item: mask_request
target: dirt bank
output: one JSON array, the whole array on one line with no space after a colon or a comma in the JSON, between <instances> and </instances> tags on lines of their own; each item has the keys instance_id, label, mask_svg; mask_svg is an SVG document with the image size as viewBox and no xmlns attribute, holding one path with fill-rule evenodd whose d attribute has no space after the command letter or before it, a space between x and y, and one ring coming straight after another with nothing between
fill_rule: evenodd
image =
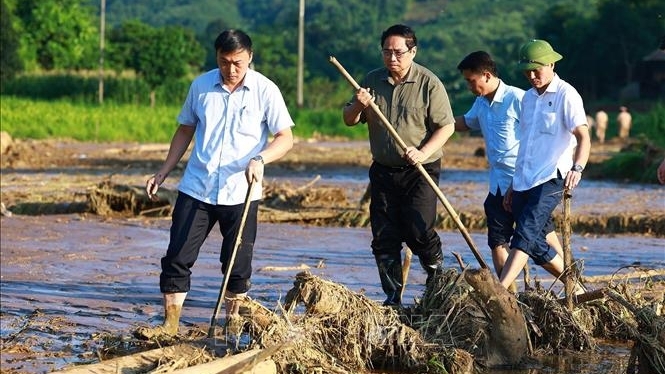
<instances>
[{"instance_id":1,"label":"dirt bank","mask_svg":"<svg viewBox=\"0 0 665 374\"><path fill-rule=\"evenodd\" d=\"M97 144L55 140L39 141L5 141L3 145L6 149L0 160L1 180L1 201L10 212L27 215L85 213L112 214L112 209L103 212L91 205L90 195L99 189L103 181L111 185L136 187L136 199L144 199L141 189L147 177L156 171L166 155L169 145L116 143ZM326 226L363 226L367 224L366 213L357 209L367 183L367 168L371 161L366 141L324 141L299 141L287 156L266 168L267 194L259 220L266 222L294 222ZM635 185L594 180L583 182L574 199L572 225L574 232L593 234L626 233L661 236L665 235L665 191L658 186ZM486 161L481 137L462 137L451 141L446 145L440 186L468 230L484 230L485 225L482 204L486 191ZM593 145L589 168L619 151L619 144ZM168 216L168 199L159 206L139 203L135 211L118 212L125 215L148 214ZM174 191L185 163L181 163L164 185L164 191ZM455 223L440 205L440 229L456 229Z\"/></svg>"}]
</instances>

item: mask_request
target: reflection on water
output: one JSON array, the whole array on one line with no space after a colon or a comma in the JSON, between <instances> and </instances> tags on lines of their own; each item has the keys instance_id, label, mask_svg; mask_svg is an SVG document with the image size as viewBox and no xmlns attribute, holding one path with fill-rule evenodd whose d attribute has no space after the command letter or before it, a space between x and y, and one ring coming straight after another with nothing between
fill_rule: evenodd
<instances>
[{"instance_id":1,"label":"reflection on water","mask_svg":"<svg viewBox=\"0 0 665 374\"><path fill-rule=\"evenodd\" d=\"M94 359L94 348L85 342L94 334L104 331L113 333L128 332L143 324L162 322L161 295L158 287L159 261L167 246L169 220L157 222L153 227L137 222L112 222L67 218L54 219L52 224L32 225L41 217L15 217L2 221L1 302L1 339L27 339L33 346L56 352L71 352L71 357L7 363L3 352L3 365L20 365L27 372L43 372L43 367L56 368L69 363ZM342 284L377 301L383 300L373 257L369 247L371 236L369 228L328 228L281 224L260 224L255 250L253 285L249 295L276 311L290 288L300 265L309 266L312 273ZM665 239L633 236L601 237L597 238L574 236L572 242L575 258L584 262L584 275L609 274L621 267L638 264L651 268L665 268ZM221 237L214 229L193 269L192 289L184 306L182 323L207 327L222 280L218 262ZM535 361L527 369L504 371L500 373L561 373L622 372L611 365L624 365L628 350L607 353L598 363L576 356L553 357ZM461 235L455 231L440 232L448 266L458 266L449 253L458 252L466 263L476 266L475 259ZM405 293L407 303L422 294L426 276L414 258ZM487 262L491 262L483 233L473 233L472 238ZM551 282L551 277L539 267L532 267L531 275L540 278L544 283ZM22 231L31 226L29 237L6 233ZM62 331L52 331L55 325L62 325ZM291 269L278 272L275 268Z\"/></svg>"}]
</instances>

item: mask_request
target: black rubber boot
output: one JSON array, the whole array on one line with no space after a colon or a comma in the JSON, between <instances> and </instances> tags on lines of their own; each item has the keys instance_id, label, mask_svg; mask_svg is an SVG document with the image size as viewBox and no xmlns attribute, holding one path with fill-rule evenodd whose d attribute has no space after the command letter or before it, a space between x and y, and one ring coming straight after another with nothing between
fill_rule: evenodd
<instances>
[{"instance_id":1,"label":"black rubber boot","mask_svg":"<svg viewBox=\"0 0 665 374\"><path fill-rule=\"evenodd\" d=\"M402 271L401 256L397 254L395 255L377 255L375 256L381 282L382 288L387 297L383 304L385 306L397 306L401 305L402 277Z\"/></svg>"},{"instance_id":2,"label":"black rubber boot","mask_svg":"<svg viewBox=\"0 0 665 374\"><path fill-rule=\"evenodd\" d=\"M443 270L443 256L442 251L437 251L434 255L427 258L419 257L419 262L423 268L427 273L426 285L429 285L433 280L437 274L441 274Z\"/></svg>"}]
</instances>

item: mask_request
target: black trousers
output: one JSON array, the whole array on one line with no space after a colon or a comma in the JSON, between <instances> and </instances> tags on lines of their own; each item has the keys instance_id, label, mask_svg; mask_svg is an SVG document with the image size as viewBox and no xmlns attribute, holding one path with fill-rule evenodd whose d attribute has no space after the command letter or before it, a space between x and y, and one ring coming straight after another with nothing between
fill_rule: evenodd
<instances>
[{"instance_id":1,"label":"black trousers","mask_svg":"<svg viewBox=\"0 0 665 374\"><path fill-rule=\"evenodd\" d=\"M374 256L392 255L400 256L402 243L406 243L415 255L419 256L420 262L426 265L433 264L442 257L441 240L434 228L436 219L437 203L437 195L420 171L413 166L397 168L388 167L375 162L370 166L369 175L371 187L370 219L373 237L371 245ZM440 160L423 166L434 182L438 184L440 172Z\"/></svg>"},{"instance_id":2,"label":"black trousers","mask_svg":"<svg viewBox=\"0 0 665 374\"><path fill-rule=\"evenodd\" d=\"M215 224L219 222L219 228L223 238L221 248L220 259L223 274L227 274L227 266L234 248L243 210L244 204L229 206L207 204L180 192L174 208L170 233L170 242L165 256L161 259L162 271L160 275L160 289L162 293L189 292L191 285L191 268L197 259L201 247ZM250 205L240 245L235 256L233 267L228 275L229 279L227 287L229 292L242 293L249 291L252 268L251 265L257 228L257 215L259 201L252 201Z\"/></svg>"}]
</instances>

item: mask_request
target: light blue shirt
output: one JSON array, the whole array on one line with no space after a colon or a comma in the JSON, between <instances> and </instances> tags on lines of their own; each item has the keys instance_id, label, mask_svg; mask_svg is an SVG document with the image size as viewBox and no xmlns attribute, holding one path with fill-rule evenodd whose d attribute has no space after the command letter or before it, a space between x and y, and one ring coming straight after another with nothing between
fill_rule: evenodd
<instances>
[{"instance_id":1,"label":"light blue shirt","mask_svg":"<svg viewBox=\"0 0 665 374\"><path fill-rule=\"evenodd\" d=\"M520 118L520 131L521 143L518 155L513 183L513 189L517 191L524 191L557 177L557 170L564 179L566 175L571 169L573 164L574 149L578 143L572 131L577 127L586 125L586 114L581 96L573 86L561 79L555 74L552 81L543 94L539 95L534 87L525 93L522 103L522 112Z\"/></svg>"},{"instance_id":2,"label":"light blue shirt","mask_svg":"<svg viewBox=\"0 0 665 374\"><path fill-rule=\"evenodd\" d=\"M250 160L267 146L269 135L277 133L294 125L279 88L265 76L251 69L247 71L242 87L230 92L222 87L220 69L214 69L197 77L192 83L185 102L177 119L180 124L196 127L194 135L194 145L178 190L205 203L221 205L235 205L243 203L246 196L248 185L245 175L245 170ZM262 196L262 188L254 188L251 200L259 200Z\"/></svg>"},{"instance_id":3,"label":"light blue shirt","mask_svg":"<svg viewBox=\"0 0 665 374\"><path fill-rule=\"evenodd\" d=\"M478 96L471 108L464 116L465 122L468 127L475 130L480 130L484 138L489 168L489 192L494 195L498 192L504 195L512 181L515 170L515 165L519 146L518 127L521 108L521 101L524 94L523 90L500 81L498 88L491 102L483 96Z\"/></svg>"}]
</instances>

